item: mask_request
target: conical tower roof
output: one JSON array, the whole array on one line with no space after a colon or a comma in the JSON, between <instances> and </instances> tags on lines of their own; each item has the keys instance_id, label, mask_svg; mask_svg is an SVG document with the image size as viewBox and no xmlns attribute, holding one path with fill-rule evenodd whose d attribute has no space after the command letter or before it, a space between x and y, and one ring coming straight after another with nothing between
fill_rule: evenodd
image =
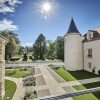
<instances>
[{"instance_id":1,"label":"conical tower roof","mask_svg":"<svg viewBox=\"0 0 100 100\"><path fill-rule=\"evenodd\" d=\"M72 18L67 32L66 35L70 33L80 33L77 28L73 19L74 18Z\"/></svg>"}]
</instances>

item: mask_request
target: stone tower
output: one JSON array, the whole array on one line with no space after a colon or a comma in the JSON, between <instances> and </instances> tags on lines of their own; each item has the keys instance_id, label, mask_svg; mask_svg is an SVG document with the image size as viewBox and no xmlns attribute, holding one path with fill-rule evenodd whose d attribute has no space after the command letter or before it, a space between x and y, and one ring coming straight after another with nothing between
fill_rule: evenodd
<instances>
[{"instance_id":1,"label":"stone tower","mask_svg":"<svg viewBox=\"0 0 100 100\"><path fill-rule=\"evenodd\" d=\"M67 70L74 71L83 69L83 59L82 46L82 42L83 38L77 28L75 24L73 18L70 23L69 28L66 34L65 33L64 42L64 55L65 63L65 67Z\"/></svg>"},{"instance_id":2,"label":"stone tower","mask_svg":"<svg viewBox=\"0 0 100 100\"><path fill-rule=\"evenodd\" d=\"M3 100L3 98L5 94L4 86L5 84L5 78L4 80L5 74L5 45L7 41L8 40L4 37L0 35L0 100Z\"/></svg>"}]
</instances>

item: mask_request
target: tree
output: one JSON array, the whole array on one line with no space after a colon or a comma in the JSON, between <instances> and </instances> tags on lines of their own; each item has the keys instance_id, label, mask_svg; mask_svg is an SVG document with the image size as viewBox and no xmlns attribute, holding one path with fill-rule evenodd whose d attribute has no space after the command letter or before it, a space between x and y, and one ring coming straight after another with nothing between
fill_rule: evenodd
<instances>
[{"instance_id":1,"label":"tree","mask_svg":"<svg viewBox=\"0 0 100 100\"><path fill-rule=\"evenodd\" d=\"M33 46L33 55L35 58L36 59L44 59L45 58L45 54L46 44L46 40L44 35L42 34L40 34L35 42Z\"/></svg>"},{"instance_id":2,"label":"tree","mask_svg":"<svg viewBox=\"0 0 100 100\"><path fill-rule=\"evenodd\" d=\"M55 42L54 42L50 40L48 40L46 44L46 49L47 47L46 51L46 55L48 59L52 59L56 58L56 53Z\"/></svg>"},{"instance_id":3,"label":"tree","mask_svg":"<svg viewBox=\"0 0 100 100\"><path fill-rule=\"evenodd\" d=\"M5 58L6 60L11 58L14 54L16 50L17 48L18 50L18 46L20 41L18 42L19 39L18 39L17 35L12 32L6 31L2 31L1 34L2 35L8 39L8 42L5 47Z\"/></svg>"},{"instance_id":4,"label":"tree","mask_svg":"<svg viewBox=\"0 0 100 100\"><path fill-rule=\"evenodd\" d=\"M33 47L27 46L25 46L25 51L28 53L26 54L31 53L33 52Z\"/></svg>"},{"instance_id":5,"label":"tree","mask_svg":"<svg viewBox=\"0 0 100 100\"><path fill-rule=\"evenodd\" d=\"M24 47L23 46L19 46L19 55L25 54L24 53Z\"/></svg>"},{"instance_id":6,"label":"tree","mask_svg":"<svg viewBox=\"0 0 100 100\"><path fill-rule=\"evenodd\" d=\"M57 59L63 60L64 62L64 38L60 36L58 36L55 42L56 42L56 53Z\"/></svg>"},{"instance_id":7,"label":"tree","mask_svg":"<svg viewBox=\"0 0 100 100\"><path fill-rule=\"evenodd\" d=\"M14 39L16 43L16 44L20 44L20 41L18 37L18 34L15 33L11 31L10 33L9 31L9 35L11 35Z\"/></svg>"}]
</instances>

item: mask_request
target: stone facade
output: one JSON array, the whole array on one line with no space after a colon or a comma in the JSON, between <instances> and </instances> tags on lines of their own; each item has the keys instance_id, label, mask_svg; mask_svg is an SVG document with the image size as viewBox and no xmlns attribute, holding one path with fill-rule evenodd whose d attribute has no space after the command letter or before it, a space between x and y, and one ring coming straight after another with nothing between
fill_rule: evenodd
<instances>
[{"instance_id":1,"label":"stone facade","mask_svg":"<svg viewBox=\"0 0 100 100\"><path fill-rule=\"evenodd\" d=\"M83 65L82 50L82 39L83 39L79 34L75 33L77 34L74 34L71 33L69 34L65 37L65 63L66 61L65 65L67 70L72 70L70 71L79 70L83 69Z\"/></svg>"},{"instance_id":2,"label":"stone facade","mask_svg":"<svg viewBox=\"0 0 100 100\"><path fill-rule=\"evenodd\" d=\"M92 72L96 74L99 74L100 68L100 33L96 31L95 32L93 31L91 32L89 32L87 33L85 38L87 38L88 34L90 34L90 38L84 41L83 43L84 49L83 47L84 51L84 56L83 54L84 60L84 69L90 72Z\"/></svg>"},{"instance_id":3,"label":"stone facade","mask_svg":"<svg viewBox=\"0 0 100 100\"><path fill-rule=\"evenodd\" d=\"M96 74L100 74L100 27L96 28L97 29L90 30L85 34L82 36L77 29L74 22L73 23L73 19L72 18L70 25L70 26L66 35L65 34L64 47L65 63L65 68L68 70L74 71L83 69Z\"/></svg>"},{"instance_id":4,"label":"stone facade","mask_svg":"<svg viewBox=\"0 0 100 100\"><path fill-rule=\"evenodd\" d=\"M84 38L82 37L77 28L75 24L73 19L72 19L67 33L66 34L64 40L65 38L64 43L64 52L65 58L64 56L65 64L65 68L68 70L74 71L83 69L83 56L82 58L83 54L82 47L82 42Z\"/></svg>"},{"instance_id":5,"label":"stone facade","mask_svg":"<svg viewBox=\"0 0 100 100\"><path fill-rule=\"evenodd\" d=\"M6 41L7 41L4 37L0 36L0 100L2 100L5 94L4 86L5 84L4 75L5 77L5 47Z\"/></svg>"}]
</instances>

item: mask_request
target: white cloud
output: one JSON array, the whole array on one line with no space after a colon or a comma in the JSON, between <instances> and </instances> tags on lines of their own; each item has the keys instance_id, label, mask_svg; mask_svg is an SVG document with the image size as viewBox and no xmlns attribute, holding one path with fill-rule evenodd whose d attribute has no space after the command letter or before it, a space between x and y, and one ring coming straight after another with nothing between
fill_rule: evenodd
<instances>
[{"instance_id":1,"label":"white cloud","mask_svg":"<svg viewBox=\"0 0 100 100\"><path fill-rule=\"evenodd\" d=\"M7 30L11 31L18 30L18 26L14 25L13 26L13 22L9 20L5 19L4 18L1 22L0 20L0 31L4 31Z\"/></svg>"},{"instance_id":2,"label":"white cloud","mask_svg":"<svg viewBox=\"0 0 100 100\"><path fill-rule=\"evenodd\" d=\"M14 12L15 10L15 6L18 4L23 3L21 1L17 0L0 0L0 13L1 13Z\"/></svg>"}]
</instances>

